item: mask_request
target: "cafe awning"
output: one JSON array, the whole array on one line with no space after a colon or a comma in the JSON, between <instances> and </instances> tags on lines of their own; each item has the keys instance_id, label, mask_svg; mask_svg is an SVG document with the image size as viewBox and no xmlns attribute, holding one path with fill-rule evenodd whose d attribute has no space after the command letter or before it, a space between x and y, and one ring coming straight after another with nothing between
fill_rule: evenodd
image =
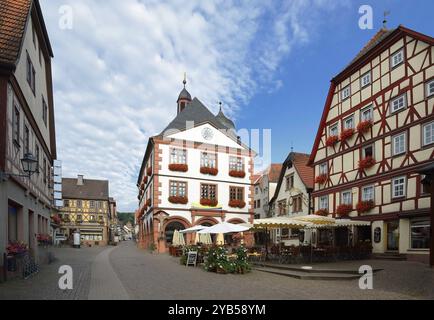
<instances>
[{"instance_id":1,"label":"cafe awning","mask_svg":"<svg viewBox=\"0 0 434 320\"><path fill-rule=\"evenodd\" d=\"M266 228L271 229L288 228L301 229L311 224L309 222L299 221L289 217L283 216L281 217L274 217L270 218L258 219L254 220L253 224L253 228L258 229L262 229Z\"/></svg>"},{"instance_id":2,"label":"cafe awning","mask_svg":"<svg viewBox=\"0 0 434 320\"><path fill-rule=\"evenodd\" d=\"M314 215L297 216L293 218L295 220L309 223L316 226L321 225L329 225L335 223L336 219L327 216L323 216L312 214Z\"/></svg>"},{"instance_id":3,"label":"cafe awning","mask_svg":"<svg viewBox=\"0 0 434 320\"><path fill-rule=\"evenodd\" d=\"M313 225L307 227L306 229L323 228L335 228L342 227L361 226L370 226L371 223L368 221L353 220L347 219L335 219L335 222L331 224L327 224Z\"/></svg>"}]
</instances>

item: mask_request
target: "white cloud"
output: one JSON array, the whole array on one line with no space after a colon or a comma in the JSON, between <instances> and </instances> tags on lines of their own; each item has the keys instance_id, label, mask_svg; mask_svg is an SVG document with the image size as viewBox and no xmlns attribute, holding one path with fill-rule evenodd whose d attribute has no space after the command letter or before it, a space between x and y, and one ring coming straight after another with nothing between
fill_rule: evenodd
<instances>
[{"instance_id":1,"label":"white cloud","mask_svg":"<svg viewBox=\"0 0 434 320\"><path fill-rule=\"evenodd\" d=\"M252 96L260 90L278 90L282 85L281 80L275 78L276 70L294 46L308 42L315 24L310 17L313 13L337 8L334 1L318 0L297 0L276 4L269 4L262 1L190 1L176 0L164 2L159 1L117 0L100 1L94 0L41 0L42 7L55 55L53 65L58 156L63 162L64 175L72 176L81 173L89 177L110 179L111 195L115 197L121 210L132 210L137 206L135 185L148 137L161 131L175 115L177 95L180 91L183 72L187 70L189 91L207 104L213 111L217 111L218 101L223 101L228 114L235 117L241 108L245 108ZM73 8L74 21L73 30L62 30L58 27L59 7L66 4Z\"/></svg>"}]
</instances>

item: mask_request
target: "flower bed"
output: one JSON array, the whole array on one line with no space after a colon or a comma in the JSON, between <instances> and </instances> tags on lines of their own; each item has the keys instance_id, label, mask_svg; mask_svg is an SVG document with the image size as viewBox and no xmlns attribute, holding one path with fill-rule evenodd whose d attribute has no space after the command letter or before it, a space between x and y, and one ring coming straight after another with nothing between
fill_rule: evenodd
<instances>
[{"instance_id":1,"label":"flower bed","mask_svg":"<svg viewBox=\"0 0 434 320\"><path fill-rule=\"evenodd\" d=\"M320 209L316 211L315 214L315 215L324 216L328 216L329 214L328 210L326 209Z\"/></svg>"},{"instance_id":2,"label":"flower bed","mask_svg":"<svg viewBox=\"0 0 434 320\"><path fill-rule=\"evenodd\" d=\"M343 217L344 216L348 216L349 214L353 209L352 205L344 204L342 204L337 207L336 212L339 216Z\"/></svg>"},{"instance_id":3,"label":"flower bed","mask_svg":"<svg viewBox=\"0 0 434 320\"><path fill-rule=\"evenodd\" d=\"M359 214L368 212L374 208L375 208L375 204L373 200L370 200L366 201L362 201L357 204L356 208Z\"/></svg>"},{"instance_id":4,"label":"flower bed","mask_svg":"<svg viewBox=\"0 0 434 320\"><path fill-rule=\"evenodd\" d=\"M200 171L202 174L206 174L216 176L218 173L218 169L214 168L206 167L202 167L201 166Z\"/></svg>"},{"instance_id":5,"label":"flower bed","mask_svg":"<svg viewBox=\"0 0 434 320\"><path fill-rule=\"evenodd\" d=\"M8 255L13 255L11 256L23 254L27 252L28 250L28 248L26 244L22 242L9 242L9 243L6 249Z\"/></svg>"},{"instance_id":6,"label":"flower bed","mask_svg":"<svg viewBox=\"0 0 434 320\"><path fill-rule=\"evenodd\" d=\"M373 167L375 164L376 163L374 158L370 156L369 156L365 158L360 160L359 163L359 169L362 170L364 170Z\"/></svg>"},{"instance_id":7,"label":"flower bed","mask_svg":"<svg viewBox=\"0 0 434 320\"><path fill-rule=\"evenodd\" d=\"M202 206L206 206L213 207L217 206L218 202L217 199L202 199L204 198L200 199L200 203Z\"/></svg>"},{"instance_id":8,"label":"flower bed","mask_svg":"<svg viewBox=\"0 0 434 320\"><path fill-rule=\"evenodd\" d=\"M247 249L243 247L240 247L235 250L236 259L232 260L228 259L228 250L223 247L212 247L208 252L206 260L204 264L204 268L206 271L219 273L222 274L232 273L237 274L243 274L248 272L251 270L251 266L247 260Z\"/></svg>"},{"instance_id":9,"label":"flower bed","mask_svg":"<svg viewBox=\"0 0 434 320\"><path fill-rule=\"evenodd\" d=\"M315 179L315 183L323 184L327 181L328 177L326 174L322 174L318 175Z\"/></svg>"},{"instance_id":10,"label":"flower bed","mask_svg":"<svg viewBox=\"0 0 434 320\"><path fill-rule=\"evenodd\" d=\"M246 205L245 201L241 200L233 199L234 200L230 200L228 205L231 207L235 208L239 208L241 209L245 207Z\"/></svg>"},{"instance_id":11,"label":"flower bed","mask_svg":"<svg viewBox=\"0 0 434 320\"><path fill-rule=\"evenodd\" d=\"M150 176L152 175L152 167L148 167L147 170L147 175Z\"/></svg>"},{"instance_id":12,"label":"flower bed","mask_svg":"<svg viewBox=\"0 0 434 320\"><path fill-rule=\"evenodd\" d=\"M243 171L231 170L229 172L229 176L233 177L244 178L246 175L247 174Z\"/></svg>"},{"instance_id":13,"label":"flower bed","mask_svg":"<svg viewBox=\"0 0 434 320\"><path fill-rule=\"evenodd\" d=\"M329 137L328 137L326 141L326 145L327 147L331 147L335 145L339 140L338 136L331 136Z\"/></svg>"},{"instance_id":14,"label":"flower bed","mask_svg":"<svg viewBox=\"0 0 434 320\"><path fill-rule=\"evenodd\" d=\"M368 120L364 121L361 121L357 126L357 128L358 132L365 133L367 133L373 125L372 121Z\"/></svg>"},{"instance_id":15,"label":"flower bed","mask_svg":"<svg viewBox=\"0 0 434 320\"><path fill-rule=\"evenodd\" d=\"M169 164L169 169L170 171L187 172L188 170L188 165L186 164Z\"/></svg>"},{"instance_id":16,"label":"flower bed","mask_svg":"<svg viewBox=\"0 0 434 320\"><path fill-rule=\"evenodd\" d=\"M188 199L187 197L175 196L170 196L168 199L168 201L174 204L186 204L188 203Z\"/></svg>"},{"instance_id":17,"label":"flower bed","mask_svg":"<svg viewBox=\"0 0 434 320\"><path fill-rule=\"evenodd\" d=\"M350 128L346 129L345 129L341 132L340 137L341 141L345 141L349 139L353 136L354 132L354 129Z\"/></svg>"}]
</instances>

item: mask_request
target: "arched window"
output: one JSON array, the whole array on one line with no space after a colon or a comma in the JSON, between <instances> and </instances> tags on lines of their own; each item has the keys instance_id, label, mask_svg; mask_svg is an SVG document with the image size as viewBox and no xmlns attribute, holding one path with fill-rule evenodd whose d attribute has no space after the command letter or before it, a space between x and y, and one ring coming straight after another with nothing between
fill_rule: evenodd
<instances>
[{"instance_id":1,"label":"arched window","mask_svg":"<svg viewBox=\"0 0 434 320\"><path fill-rule=\"evenodd\" d=\"M183 224L177 221L172 221L174 222L171 222L166 226L165 231L166 244L172 244L173 234L175 230L181 231L179 230L184 230L185 228Z\"/></svg>"}]
</instances>

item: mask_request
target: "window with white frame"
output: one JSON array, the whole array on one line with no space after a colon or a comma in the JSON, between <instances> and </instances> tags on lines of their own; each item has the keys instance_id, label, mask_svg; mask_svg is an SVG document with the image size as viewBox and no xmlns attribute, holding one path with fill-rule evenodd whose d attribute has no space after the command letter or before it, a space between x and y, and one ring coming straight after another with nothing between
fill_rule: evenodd
<instances>
[{"instance_id":1,"label":"window with white frame","mask_svg":"<svg viewBox=\"0 0 434 320\"><path fill-rule=\"evenodd\" d=\"M353 129L354 127L354 116L351 116L347 118L344 121L344 128L347 129Z\"/></svg>"},{"instance_id":2,"label":"window with white frame","mask_svg":"<svg viewBox=\"0 0 434 320\"><path fill-rule=\"evenodd\" d=\"M390 106L390 112L393 113L406 108L407 104L406 103L406 94L404 94L400 96L393 99L392 100Z\"/></svg>"},{"instance_id":3,"label":"window with white frame","mask_svg":"<svg viewBox=\"0 0 434 320\"><path fill-rule=\"evenodd\" d=\"M406 188L405 184L406 182L406 178L404 177L400 177L392 179L392 198L396 198L405 197L406 193Z\"/></svg>"},{"instance_id":4,"label":"window with white frame","mask_svg":"<svg viewBox=\"0 0 434 320\"><path fill-rule=\"evenodd\" d=\"M328 172L328 168L327 163L321 163L319 166L319 174L327 174Z\"/></svg>"},{"instance_id":5,"label":"window with white frame","mask_svg":"<svg viewBox=\"0 0 434 320\"><path fill-rule=\"evenodd\" d=\"M231 156L229 160L229 170L240 171L244 171L244 162L242 157L237 157Z\"/></svg>"},{"instance_id":6,"label":"window with white frame","mask_svg":"<svg viewBox=\"0 0 434 320\"><path fill-rule=\"evenodd\" d=\"M404 132L402 133L397 135L392 138L392 141L393 155L398 155L406 152L406 133Z\"/></svg>"},{"instance_id":7,"label":"window with white frame","mask_svg":"<svg viewBox=\"0 0 434 320\"><path fill-rule=\"evenodd\" d=\"M434 94L434 79L430 80L426 85L427 98L428 97L433 96Z\"/></svg>"},{"instance_id":8,"label":"window with white frame","mask_svg":"<svg viewBox=\"0 0 434 320\"><path fill-rule=\"evenodd\" d=\"M352 194L351 190L348 190L341 193L341 204L349 205L352 204Z\"/></svg>"},{"instance_id":9,"label":"window with white frame","mask_svg":"<svg viewBox=\"0 0 434 320\"><path fill-rule=\"evenodd\" d=\"M326 194L326 196L321 196L319 200L320 200L319 203L319 209L324 209L328 210L329 205L328 202L329 198Z\"/></svg>"},{"instance_id":10,"label":"window with white frame","mask_svg":"<svg viewBox=\"0 0 434 320\"><path fill-rule=\"evenodd\" d=\"M404 60L404 53L402 49L392 55L391 58L391 67L393 68L401 64Z\"/></svg>"},{"instance_id":11,"label":"window with white frame","mask_svg":"<svg viewBox=\"0 0 434 320\"><path fill-rule=\"evenodd\" d=\"M366 187L362 187L362 193L361 197L362 201L373 201L374 199L374 186L364 186Z\"/></svg>"},{"instance_id":12,"label":"window with white frame","mask_svg":"<svg viewBox=\"0 0 434 320\"><path fill-rule=\"evenodd\" d=\"M186 164L186 160L187 152L185 149L172 148L170 152L170 163L173 164Z\"/></svg>"},{"instance_id":13,"label":"window with white frame","mask_svg":"<svg viewBox=\"0 0 434 320\"><path fill-rule=\"evenodd\" d=\"M427 145L434 143L434 121L423 125L423 144L424 146Z\"/></svg>"},{"instance_id":14,"label":"window with white frame","mask_svg":"<svg viewBox=\"0 0 434 320\"><path fill-rule=\"evenodd\" d=\"M361 86L362 88L370 84L371 82L371 74L372 73L368 72L364 74L363 74L361 78Z\"/></svg>"},{"instance_id":15,"label":"window with white frame","mask_svg":"<svg viewBox=\"0 0 434 320\"><path fill-rule=\"evenodd\" d=\"M373 119L373 110L372 105L366 107L361 110L361 121L372 121Z\"/></svg>"},{"instance_id":16,"label":"window with white frame","mask_svg":"<svg viewBox=\"0 0 434 320\"><path fill-rule=\"evenodd\" d=\"M186 197L187 184L186 182L176 181L170 181L170 186L169 195L171 196Z\"/></svg>"},{"instance_id":17,"label":"window with white frame","mask_svg":"<svg viewBox=\"0 0 434 320\"><path fill-rule=\"evenodd\" d=\"M330 127L329 131L329 135L332 136L338 136L339 132L337 123L336 125L335 123L334 125Z\"/></svg>"},{"instance_id":18,"label":"window with white frame","mask_svg":"<svg viewBox=\"0 0 434 320\"><path fill-rule=\"evenodd\" d=\"M201 167L216 168L217 166L217 154L213 153L202 152L201 155Z\"/></svg>"},{"instance_id":19,"label":"window with white frame","mask_svg":"<svg viewBox=\"0 0 434 320\"><path fill-rule=\"evenodd\" d=\"M347 85L346 87L342 89L341 95L341 99L343 100L347 100L345 99L349 98L350 94L350 85Z\"/></svg>"}]
</instances>

